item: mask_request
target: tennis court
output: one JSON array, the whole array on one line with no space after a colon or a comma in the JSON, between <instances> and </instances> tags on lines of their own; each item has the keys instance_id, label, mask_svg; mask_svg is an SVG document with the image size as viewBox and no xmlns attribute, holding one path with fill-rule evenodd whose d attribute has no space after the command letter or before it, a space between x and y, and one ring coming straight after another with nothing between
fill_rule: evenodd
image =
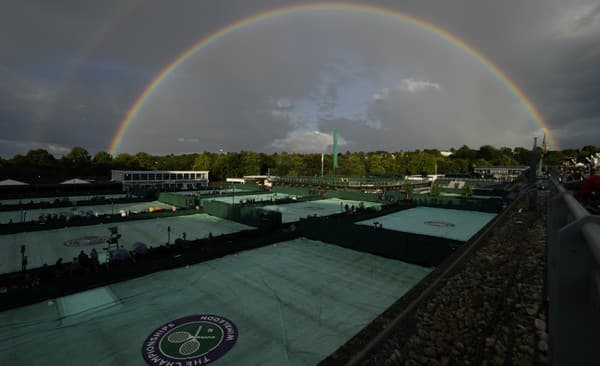
<instances>
[{"instance_id":1,"label":"tennis court","mask_svg":"<svg viewBox=\"0 0 600 366\"><path fill-rule=\"evenodd\" d=\"M0 347L0 365L146 365L143 355L155 351L151 336L165 324L165 329L171 329L176 319L203 314L211 314L228 319L236 328L233 346L212 363L216 365L314 365L338 348L429 273L429 269L305 239L296 239L187 267L162 272L54 300L0 313L0 322L3 326ZM208 337L197 336L202 329L194 327L183 333L184 339L165 334L164 338L176 344L183 355L183 342L198 348ZM187 365L186 357L180 357L180 365Z\"/></svg>"},{"instance_id":2,"label":"tennis court","mask_svg":"<svg viewBox=\"0 0 600 366\"><path fill-rule=\"evenodd\" d=\"M467 241L496 216L495 214L476 211L472 211L448 209L424 207L418 207L375 218L356 223L362 225L373 226L376 221L386 229L438 237L462 241Z\"/></svg>"},{"instance_id":3,"label":"tennis court","mask_svg":"<svg viewBox=\"0 0 600 366\"><path fill-rule=\"evenodd\" d=\"M91 195L69 196L47 197L32 198L10 199L0 200L0 204L4 205L21 204L26 204L31 202L35 203L48 202L53 202L58 199L60 201L67 199L73 202L78 201L84 201L89 200L95 197L103 197L109 199L125 198L128 196L125 194L113 194L105 195L99 194L101 195Z\"/></svg>"},{"instance_id":4,"label":"tennis court","mask_svg":"<svg viewBox=\"0 0 600 366\"><path fill-rule=\"evenodd\" d=\"M44 231L28 232L6 235L0 235L0 273L20 271L21 259L20 247L25 243L28 257L28 268L42 267L44 263L54 264L58 258L62 257L64 262L69 262L83 250L89 254L92 248L96 249L101 256L105 253L101 248L107 247L103 240L90 238L105 237L109 235L109 227L117 226L122 237L119 242L127 249L132 249L135 242L142 242L149 246L160 246L168 241L168 227L171 227L171 243L177 238L182 238L185 231L187 239L206 238L210 232L214 235L230 233L254 228L231 221L204 214L191 215L143 220L90 226L70 227L62 229ZM80 239L82 245L72 244L65 245L65 242Z\"/></svg>"},{"instance_id":5,"label":"tennis court","mask_svg":"<svg viewBox=\"0 0 600 366\"><path fill-rule=\"evenodd\" d=\"M40 216L50 214L62 215L69 217L74 215L87 216L107 214L118 214L121 212L141 212L150 208L160 207L166 210L171 209L171 205L166 204L158 201L151 201L153 202L124 203L84 206L77 206L57 208L50 208L10 211L6 211L0 212L0 224L8 223L12 220L13 223L32 221L37 221Z\"/></svg>"}]
</instances>

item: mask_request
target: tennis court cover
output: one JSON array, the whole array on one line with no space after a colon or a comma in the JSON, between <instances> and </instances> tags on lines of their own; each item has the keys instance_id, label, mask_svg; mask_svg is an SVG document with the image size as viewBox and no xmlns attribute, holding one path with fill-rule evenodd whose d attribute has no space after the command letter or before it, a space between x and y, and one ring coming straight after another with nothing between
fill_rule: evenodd
<instances>
[{"instance_id":1,"label":"tennis court cover","mask_svg":"<svg viewBox=\"0 0 600 366\"><path fill-rule=\"evenodd\" d=\"M462 241L467 241L497 215L494 214L476 211L471 211L423 207L412 208L384 216L359 222L356 224L373 226L375 222L379 223L386 229L445 238Z\"/></svg>"},{"instance_id":2,"label":"tennis court cover","mask_svg":"<svg viewBox=\"0 0 600 366\"><path fill-rule=\"evenodd\" d=\"M210 363L217 365L312 365L333 352L424 277L429 269L354 251L306 239L297 239L187 267L155 274L59 299L0 313L2 331L0 346L0 365L57 365L61 364L128 365L160 364L161 359L175 365L202 365Z\"/></svg>"},{"instance_id":3,"label":"tennis court cover","mask_svg":"<svg viewBox=\"0 0 600 366\"><path fill-rule=\"evenodd\" d=\"M20 249L21 245L27 245L26 254L28 258L28 269L40 267L45 263L54 264L58 258L62 257L64 262L69 262L83 250L89 254L94 247L101 256L107 254L102 248L106 247L106 238L110 233L108 228L116 226L122 236L120 243L125 249L132 250L135 242L142 242L149 246L158 246L166 243L169 238L168 229L171 229L170 239L172 243L177 238L182 238L184 232L187 239L205 238L211 233L215 235L230 233L253 228L239 223L204 214L189 215L97 225L73 227L43 231L37 231L6 235L0 235L0 273L20 271L21 256Z\"/></svg>"}]
</instances>

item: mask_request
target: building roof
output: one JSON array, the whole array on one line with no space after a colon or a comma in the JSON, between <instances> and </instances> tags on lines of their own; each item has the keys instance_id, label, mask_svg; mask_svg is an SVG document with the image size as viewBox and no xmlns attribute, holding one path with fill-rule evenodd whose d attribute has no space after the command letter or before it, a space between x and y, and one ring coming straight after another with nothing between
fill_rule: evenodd
<instances>
[{"instance_id":1,"label":"building roof","mask_svg":"<svg viewBox=\"0 0 600 366\"><path fill-rule=\"evenodd\" d=\"M90 182L82 179L76 178L68 180L67 180L60 183L61 184L90 184Z\"/></svg>"},{"instance_id":2,"label":"building roof","mask_svg":"<svg viewBox=\"0 0 600 366\"><path fill-rule=\"evenodd\" d=\"M26 185L30 185L27 183L11 179L6 179L1 181L0 182L0 186L11 186Z\"/></svg>"}]
</instances>

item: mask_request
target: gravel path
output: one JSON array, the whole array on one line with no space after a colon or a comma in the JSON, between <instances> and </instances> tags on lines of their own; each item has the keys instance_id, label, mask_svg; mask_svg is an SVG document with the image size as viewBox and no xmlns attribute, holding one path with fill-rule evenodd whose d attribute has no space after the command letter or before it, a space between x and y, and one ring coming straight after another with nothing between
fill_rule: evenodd
<instances>
[{"instance_id":1,"label":"gravel path","mask_svg":"<svg viewBox=\"0 0 600 366\"><path fill-rule=\"evenodd\" d=\"M362 365L526 365L547 364L548 338L546 331L546 307L544 290L546 235L545 204L539 200L537 211L527 211L527 200L523 200L508 212L505 222L496 228L456 267L430 296L420 303L412 313L406 317L385 341L363 361ZM336 353L321 363L327 365L344 364L350 356L353 341L357 349L360 345L355 337ZM389 320L392 312L399 314L401 309L400 303L408 301L401 299L381 316ZM363 338L373 337L382 329L368 327L359 334Z\"/></svg>"}]
</instances>

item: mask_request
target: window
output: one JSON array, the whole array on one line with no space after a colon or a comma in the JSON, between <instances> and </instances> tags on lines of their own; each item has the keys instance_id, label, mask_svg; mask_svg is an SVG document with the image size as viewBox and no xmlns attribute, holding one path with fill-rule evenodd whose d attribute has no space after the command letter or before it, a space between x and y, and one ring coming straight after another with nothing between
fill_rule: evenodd
<instances>
[{"instance_id":1,"label":"window","mask_svg":"<svg viewBox=\"0 0 600 366\"><path fill-rule=\"evenodd\" d=\"M141 174L140 175L140 179L143 180L148 180L148 176L147 173L143 173Z\"/></svg>"},{"instance_id":2,"label":"window","mask_svg":"<svg viewBox=\"0 0 600 366\"><path fill-rule=\"evenodd\" d=\"M177 173L177 179L181 180L183 178L183 174L181 173Z\"/></svg>"},{"instance_id":3,"label":"window","mask_svg":"<svg viewBox=\"0 0 600 366\"><path fill-rule=\"evenodd\" d=\"M170 175L170 179L173 180L177 179L176 178L176 174L175 173L171 173Z\"/></svg>"},{"instance_id":4,"label":"window","mask_svg":"<svg viewBox=\"0 0 600 366\"><path fill-rule=\"evenodd\" d=\"M153 173L149 173L148 176L148 180L155 180L155 174Z\"/></svg>"},{"instance_id":5,"label":"window","mask_svg":"<svg viewBox=\"0 0 600 366\"><path fill-rule=\"evenodd\" d=\"M139 180L140 178L138 173L133 173L133 178L131 179L135 180Z\"/></svg>"},{"instance_id":6,"label":"window","mask_svg":"<svg viewBox=\"0 0 600 366\"><path fill-rule=\"evenodd\" d=\"M188 173L184 173L184 177L182 177L186 180L189 180L190 178L190 174Z\"/></svg>"},{"instance_id":7,"label":"window","mask_svg":"<svg viewBox=\"0 0 600 366\"><path fill-rule=\"evenodd\" d=\"M131 174L127 173L125 173L124 176L124 181L130 181L131 179Z\"/></svg>"}]
</instances>

